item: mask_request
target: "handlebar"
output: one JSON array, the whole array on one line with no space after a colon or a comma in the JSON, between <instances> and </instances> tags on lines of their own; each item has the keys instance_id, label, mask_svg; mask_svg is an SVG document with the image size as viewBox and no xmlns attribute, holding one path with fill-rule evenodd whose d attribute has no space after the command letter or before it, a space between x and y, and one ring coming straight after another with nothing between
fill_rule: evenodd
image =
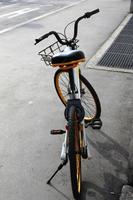
<instances>
[{"instance_id":1,"label":"handlebar","mask_svg":"<svg viewBox=\"0 0 133 200\"><path fill-rule=\"evenodd\" d=\"M74 34L72 39L68 41L67 39L63 40L61 39L58 33L54 31L50 31L49 33L45 34L39 38L37 39L35 39L35 45L42 41L43 40L47 38L51 35L54 35L59 42L59 43L63 45L67 45L71 43L76 39L78 31L78 25L79 21L80 21L85 18L89 18L93 15L98 13L99 11L99 9L96 9L90 12L87 12L82 16L78 18L75 22L74 27Z\"/></svg>"},{"instance_id":2,"label":"handlebar","mask_svg":"<svg viewBox=\"0 0 133 200\"><path fill-rule=\"evenodd\" d=\"M59 42L63 45L66 45L66 41L65 43L60 37L58 33L54 31L50 31L50 32L44 35L37 39L34 40L36 41L35 45L43 40L47 38L51 35L54 35Z\"/></svg>"}]
</instances>

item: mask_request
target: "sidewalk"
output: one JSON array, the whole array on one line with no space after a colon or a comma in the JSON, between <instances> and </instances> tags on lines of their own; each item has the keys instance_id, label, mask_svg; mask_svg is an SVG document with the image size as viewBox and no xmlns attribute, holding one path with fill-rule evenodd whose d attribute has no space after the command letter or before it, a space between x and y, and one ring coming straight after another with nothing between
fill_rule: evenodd
<instances>
[{"instance_id":1,"label":"sidewalk","mask_svg":"<svg viewBox=\"0 0 133 200\"><path fill-rule=\"evenodd\" d=\"M58 165L61 142L61 138L53 138L48 135L50 129L55 128L60 128L56 125L64 126L63 115L64 108L53 91L54 89L52 81L54 70L51 68L44 68L44 64L41 65L36 53L48 45L52 43L53 38L50 38L43 43L37 46L33 46L34 39L52 30L62 32L65 25L86 12L98 8L100 9L100 13L87 20L80 22L78 38L80 39L80 49L85 51L87 61L94 55L101 46L110 36L128 14L130 5L130 0L87 0L79 4L46 17L1 36L2 59L1 64L7 78L7 83L10 79L10 88L7 84L7 91L4 97L12 91L15 98L8 99L7 105L11 109L4 115L0 119L3 123L0 128L5 131L3 136L1 136L1 143L4 137L6 147L1 162L5 163L1 167L1 180L0 199L5 200L45 200L60 200L73 199L71 191L69 175L69 165L58 174L53 182L53 187L46 186L46 181L51 173ZM82 200L114 200L119 199L123 185L127 184L127 173L128 167L129 145L132 137L133 123L133 79L132 74L111 72L91 69L83 66L82 71L84 75L90 82L98 93L102 107L102 116L103 126L101 130L97 130L87 129L88 134L87 138L90 144L90 148L93 160L83 161L83 193ZM4 124L8 118L8 127L4 130ZM14 47L14 41L19 37L19 42ZM29 105L25 103L29 101Z\"/></svg>"}]
</instances>

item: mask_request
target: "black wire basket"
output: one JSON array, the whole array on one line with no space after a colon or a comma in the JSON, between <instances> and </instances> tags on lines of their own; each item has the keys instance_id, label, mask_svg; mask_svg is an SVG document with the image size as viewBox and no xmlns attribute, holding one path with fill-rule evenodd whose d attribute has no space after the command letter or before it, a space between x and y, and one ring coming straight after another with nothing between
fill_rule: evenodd
<instances>
[{"instance_id":1,"label":"black wire basket","mask_svg":"<svg viewBox=\"0 0 133 200\"><path fill-rule=\"evenodd\" d=\"M51 60L53 56L54 55L58 53L59 52L63 52L64 50L63 46L64 47L65 46L61 45L58 41L52 44L46 48L40 51L38 54L41 55L42 59L41 60L45 62L46 65L51 65Z\"/></svg>"}]
</instances>

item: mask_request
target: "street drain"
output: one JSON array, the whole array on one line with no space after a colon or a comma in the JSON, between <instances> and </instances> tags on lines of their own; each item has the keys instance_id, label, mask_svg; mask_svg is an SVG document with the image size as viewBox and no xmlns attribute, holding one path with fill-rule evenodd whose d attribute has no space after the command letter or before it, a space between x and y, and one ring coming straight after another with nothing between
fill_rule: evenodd
<instances>
[{"instance_id":1,"label":"street drain","mask_svg":"<svg viewBox=\"0 0 133 200\"><path fill-rule=\"evenodd\" d=\"M86 67L89 68L93 69L104 70L120 72L133 73L133 14L128 14L128 15L120 25L114 32L110 37L96 53L86 64Z\"/></svg>"},{"instance_id":2,"label":"street drain","mask_svg":"<svg viewBox=\"0 0 133 200\"><path fill-rule=\"evenodd\" d=\"M133 16L132 16L126 25L116 38L112 44L107 50L100 60L97 64L98 66L102 66L112 68L117 68L128 69L133 70Z\"/></svg>"}]
</instances>

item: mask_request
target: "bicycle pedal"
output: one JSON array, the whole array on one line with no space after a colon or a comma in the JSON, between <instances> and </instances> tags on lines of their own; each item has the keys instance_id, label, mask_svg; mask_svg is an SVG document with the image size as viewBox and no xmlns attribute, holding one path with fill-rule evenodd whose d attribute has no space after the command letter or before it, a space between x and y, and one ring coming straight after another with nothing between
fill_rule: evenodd
<instances>
[{"instance_id":1,"label":"bicycle pedal","mask_svg":"<svg viewBox=\"0 0 133 200\"><path fill-rule=\"evenodd\" d=\"M65 133L66 131L60 129L58 130L51 130L50 133L52 135L60 135Z\"/></svg>"},{"instance_id":2,"label":"bicycle pedal","mask_svg":"<svg viewBox=\"0 0 133 200\"><path fill-rule=\"evenodd\" d=\"M102 123L101 119L96 119L91 123L91 127L94 129L100 129L102 127Z\"/></svg>"},{"instance_id":3,"label":"bicycle pedal","mask_svg":"<svg viewBox=\"0 0 133 200\"><path fill-rule=\"evenodd\" d=\"M101 119L95 119L92 121L87 123L86 121L85 126L86 129L89 125L90 126L94 129L100 129L102 127L102 123Z\"/></svg>"}]
</instances>

